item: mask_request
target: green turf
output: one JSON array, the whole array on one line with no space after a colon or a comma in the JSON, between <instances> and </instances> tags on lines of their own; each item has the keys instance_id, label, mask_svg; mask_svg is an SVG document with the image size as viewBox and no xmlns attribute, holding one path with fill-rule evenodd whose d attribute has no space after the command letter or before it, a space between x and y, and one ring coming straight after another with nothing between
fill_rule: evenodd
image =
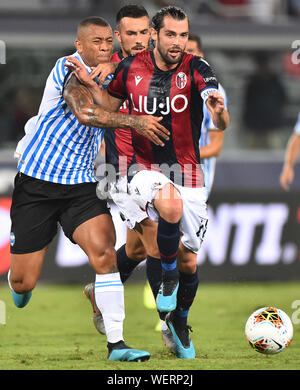
<instances>
[{"instance_id":1,"label":"green turf","mask_svg":"<svg viewBox=\"0 0 300 390\"><path fill-rule=\"evenodd\" d=\"M249 315L257 308L268 305L279 307L292 317L293 310L291 306L293 301L300 299L299 283L231 284L203 284L199 286L197 297L190 314L189 321L193 328L191 335L196 349L196 360L182 360L167 352L162 342L160 333L154 330L157 320L156 310L147 309L143 304L143 285L128 284L125 286L126 316L124 327L125 340L130 346L151 351L151 359L143 363L123 363L107 361L106 338L97 333L92 322L91 306L83 295L81 286L47 286L40 283L34 291L29 305L23 309L14 308L7 285L0 285L0 299L6 303L6 325L0 325L0 370L7 370L166 370L300 370L300 324L294 326L294 338L288 349L278 355L266 356L255 352L248 344L244 335L244 326Z\"/></svg>"}]
</instances>

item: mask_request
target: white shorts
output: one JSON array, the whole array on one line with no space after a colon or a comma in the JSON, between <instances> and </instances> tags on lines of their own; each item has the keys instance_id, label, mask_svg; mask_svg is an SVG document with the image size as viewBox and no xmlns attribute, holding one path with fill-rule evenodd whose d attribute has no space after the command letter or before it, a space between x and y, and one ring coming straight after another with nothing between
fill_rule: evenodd
<instances>
[{"instance_id":1,"label":"white shorts","mask_svg":"<svg viewBox=\"0 0 300 390\"><path fill-rule=\"evenodd\" d=\"M141 209L138 205L132 198L129 194L128 190L128 186L127 177L122 177L116 182L111 184L109 191L109 196L118 207L121 218L126 221L127 225L130 229L134 229L135 225L148 217L147 213Z\"/></svg>"},{"instance_id":2,"label":"white shorts","mask_svg":"<svg viewBox=\"0 0 300 390\"><path fill-rule=\"evenodd\" d=\"M170 182L179 192L183 202L183 212L180 224L180 230L182 234L181 240L183 245L194 253L198 252L201 246L207 227L208 219L206 199L207 199L206 191L205 187L199 188L193 188L176 185L163 174L159 172L143 170L139 172L134 176L129 185L129 191L133 201L144 210L152 221L158 221L159 215L153 204L155 196L159 190Z\"/></svg>"}]
</instances>

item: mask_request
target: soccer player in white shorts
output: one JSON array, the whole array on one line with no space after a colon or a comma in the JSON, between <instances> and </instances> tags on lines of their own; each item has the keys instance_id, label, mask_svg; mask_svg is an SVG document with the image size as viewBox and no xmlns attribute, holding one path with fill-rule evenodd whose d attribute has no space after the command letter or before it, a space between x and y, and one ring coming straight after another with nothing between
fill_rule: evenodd
<instances>
[{"instance_id":1,"label":"soccer player in white shorts","mask_svg":"<svg viewBox=\"0 0 300 390\"><path fill-rule=\"evenodd\" d=\"M177 7L164 7L152 18L151 38L156 41L154 51L145 51L134 56L130 56L119 63L114 79L109 85L107 91L101 91L93 81L88 78L78 61L72 59L77 77L88 87L95 101L102 105L117 110L127 97L131 98L132 112L145 113L156 112L170 132L170 139L160 148L153 143L145 142L134 131L134 145L138 164L146 166L147 171L151 171L148 165L165 163L169 166L177 160L183 169L181 173L185 177L185 166L192 165L192 172L190 187L186 181L175 183L186 186L186 192L198 188L202 188L204 202L206 197L199 160L198 144L200 133L199 124L203 120L202 105L205 101L216 127L222 129L228 127L229 115L224 106L224 99L218 94L218 82L209 65L200 58L184 53L184 49L188 39L189 27L188 19L185 13ZM161 257L161 263L163 268L161 289L157 296L157 308L161 311L169 311L165 319L176 343L176 355L181 358L195 358L195 351L188 334L187 314L194 298L198 282L196 254L205 229L205 219L200 215L200 225L194 233L189 229L184 229L184 240L190 247L184 246L180 240L181 229L184 225L183 210L186 204L185 196L180 194L180 187L175 187L172 180L164 182L164 176L159 176L164 185L160 182L138 183L134 186L140 175L145 173L141 172L134 176L128 187L130 194L135 193L143 210L151 209L151 201L159 215L157 234L157 242ZM195 178L196 172L200 172L201 178L198 184ZM151 184L155 186L151 190ZM194 195L191 204L195 199Z\"/></svg>"}]
</instances>

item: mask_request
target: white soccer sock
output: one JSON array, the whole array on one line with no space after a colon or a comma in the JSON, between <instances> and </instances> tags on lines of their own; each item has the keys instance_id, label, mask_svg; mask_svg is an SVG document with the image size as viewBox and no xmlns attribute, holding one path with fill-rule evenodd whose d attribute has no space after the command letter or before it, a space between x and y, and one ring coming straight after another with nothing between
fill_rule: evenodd
<instances>
[{"instance_id":1,"label":"white soccer sock","mask_svg":"<svg viewBox=\"0 0 300 390\"><path fill-rule=\"evenodd\" d=\"M95 299L98 307L102 314L108 343L114 343L120 340L123 340L123 322L125 317L124 300L124 287L121 281L119 272L115 273L105 274L96 274L95 287Z\"/></svg>"},{"instance_id":2,"label":"white soccer sock","mask_svg":"<svg viewBox=\"0 0 300 390\"><path fill-rule=\"evenodd\" d=\"M10 282L10 274L11 272L9 268L8 272L7 277L9 287L12 292L13 290L13 289Z\"/></svg>"}]
</instances>

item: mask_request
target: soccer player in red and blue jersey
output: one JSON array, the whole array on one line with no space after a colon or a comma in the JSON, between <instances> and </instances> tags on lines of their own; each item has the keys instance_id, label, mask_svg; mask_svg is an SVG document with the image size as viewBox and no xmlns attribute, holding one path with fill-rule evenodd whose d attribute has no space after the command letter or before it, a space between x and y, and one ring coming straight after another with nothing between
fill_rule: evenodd
<instances>
[{"instance_id":1,"label":"soccer player in red and blue jersey","mask_svg":"<svg viewBox=\"0 0 300 390\"><path fill-rule=\"evenodd\" d=\"M108 87L108 93L99 90L95 83L86 77L86 72L73 60L77 77L88 86L96 102L104 107L117 110L126 98L130 103L130 112L139 115L150 114L161 117L163 125L170 131L170 137L162 147L154 143L146 142L133 130L133 141L138 173L130 172L133 176L129 186L129 190L136 203L147 212L150 217L158 222L157 241L162 263L162 285L157 297L157 310L167 312L166 321L173 335L176 346L176 355L181 358L195 358L195 351L188 333L187 316L197 290L198 282L196 254L201 245L207 225L206 203L206 192L203 181L198 144L200 135L200 127L203 117L202 104L205 102L216 127L224 129L228 126L229 116L224 106L224 99L218 94L218 82L210 67L204 60L184 52L189 33L189 25L187 15L178 7L167 7L160 10L153 18L152 38L155 42L154 51L146 51L125 59L119 65L115 74L115 78ZM162 173L169 170L168 177ZM118 194L123 191L119 187Z\"/></svg>"}]
</instances>

